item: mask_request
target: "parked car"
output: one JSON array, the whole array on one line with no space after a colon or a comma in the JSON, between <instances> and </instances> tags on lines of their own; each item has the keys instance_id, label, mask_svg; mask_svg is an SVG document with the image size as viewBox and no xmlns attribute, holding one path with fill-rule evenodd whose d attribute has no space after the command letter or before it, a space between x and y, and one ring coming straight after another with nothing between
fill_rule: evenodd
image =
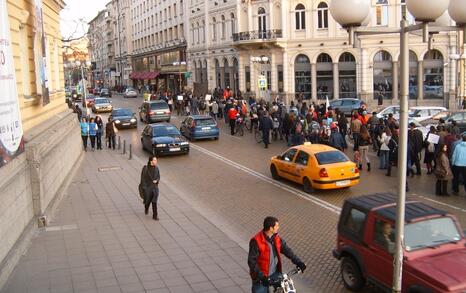
<instances>
[{"instance_id":1,"label":"parked car","mask_svg":"<svg viewBox=\"0 0 466 293\"><path fill-rule=\"evenodd\" d=\"M436 125L438 124L440 119L442 119L445 121L447 121L449 117L449 116L453 113L448 110L446 111L442 111L437 114L434 115L429 119L422 121L421 124L427 127L429 127L432 125Z\"/></svg>"},{"instance_id":2,"label":"parked car","mask_svg":"<svg viewBox=\"0 0 466 293\"><path fill-rule=\"evenodd\" d=\"M138 96L138 92L133 88L129 88L131 87L127 88L126 89L124 93L124 98L137 98Z\"/></svg>"},{"instance_id":3,"label":"parked car","mask_svg":"<svg viewBox=\"0 0 466 293\"><path fill-rule=\"evenodd\" d=\"M183 137L179 131L173 124L167 123L160 123L158 124L150 124L145 127L141 135L141 142L143 149L150 151L153 154L157 156L161 155L176 154L182 153L187 154L189 153L189 142Z\"/></svg>"},{"instance_id":4,"label":"parked car","mask_svg":"<svg viewBox=\"0 0 466 293\"><path fill-rule=\"evenodd\" d=\"M460 132L465 132L466 130L466 110L459 110L461 111L457 111L451 112L449 116L445 119L447 127L448 126L450 126L453 120L454 121L455 121L460 130Z\"/></svg>"},{"instance_id":5,"label":"parked car","mask_svg":"<svg viewBox=\"0 0 466 293\"><path fill-rule=\"evenodd\" d=\"M466 240L457 219L452 215L420 202L407 199L405 207L405 220L403 261L402 292L429 292L433 293L448 292L466 292ZM341 277L346 288L352 291L361 291L367 283L371 283L382 291L390 292L393 276L393 254L395 250L395 230L397 195L384 193L365 196L349 198L344 203L338 223L336 247L333 251L333 256L341 261Z\"/></svg>"},{"instance_id":6,"label":"parked car","mask_svg":"<svg viewBox=\"0 0 466 293\"><path fill-rule=\"evenodd\" d=\"M415 107L411 107L409 111L409 116L419 122L430 119L435 115L443 111L447 111L448 110L444 107L430 106L419 106Z\"/></svg>"},{"instance_id":7,"label":"parked car","mask_svg":"<svg viewBox=\"0 0 466 293\"><path fill-rule=\"evenodd\" d=\"M105 88L104 88L100 90L100 96L103 97L112 97L111 92L109 89Z\"/></svg>"},{"instance_id":8,"label":"parked car","mask_svg":"<svg viewBox=\"0 0 466 293\"><path fill-rule=\"evenodd\" d=\"M109 99L105 98L95 98L93 108L92 106L92 110L94 113L107 112L111 112L113 108Z\"/></svg>"},{"instance_id":9,"label":"parked car","mask_svg":"<svg viewBox=\"0 0 466 293\"><path fill-rule=\"evenodd\" d=\"M306 143L305 144L289 148L282 154L271 158L270 170L273 179L284 178L297 183L302 184L305 192L310 193L315 189L336 189L349 187L358 184L360 177L359 170L354 162L353 162L342 152L332 147L326 145Z\"/></svg>"},{"instance_id":10,"label":"parked car","mask_svg":"<svg viewBox=\"0 0 466 293\"><path fill-rule=\"evenodd\" d=\"M182 122L180 128L180 133L187 138L192 141L193 140L210 138L219 139L220 132L217 123L211 116L205 115L192 115L185 118Z\"/></svg>"},{"instance_id":11,"label":"parked car","mask_svg":"<svg viewBox=\"0 0 466 293\"><path fill-rule=\"evenodd\" d=\"M115 123L115 125L118 129L125 128L137 128L137 120L136 115L131 109L125 108L116 108L111 111L111 115L110 115Z\"/></svg>"},{"instance_id":12,"label":"parked car","mask_svg":"<svg viewBox=\"0 0 466 293\"><path fill-rule=\"evenodd\" d=\"M332 100L329 103L332 108L335 109L337 108L347 116L351 116L353 110L358 110L361 106L362 101L360 99L350 98L344 98L340 99Z\"/></svg>"},{"instance_id":13,"label":"parked car","mask_svg":"<svg viewBox=\"0 0 466 293\"><path fill-rule=\"evenodd\" d=\"M377 116L378 118L382 118L384 119L388 118L389 114L393 114L394 117L398 117L399 115L400 110L400 106L396 105L392 105L394 106L389 106L382 108L379 112L378 110Z\"/></svg>"},{"instance_id":14,"label":"parked car","mask_svg":"<svg viewBox=\"0 0 466 293\"><path fill-rule=\"evenodd\" d=\"M153 101L145 101L140 108L139 117L140 121L144 121L147 123L158 122L163 121L170 122L171 112L168 105L166 101L160 100Z\"/></svg>"}]
</instances>

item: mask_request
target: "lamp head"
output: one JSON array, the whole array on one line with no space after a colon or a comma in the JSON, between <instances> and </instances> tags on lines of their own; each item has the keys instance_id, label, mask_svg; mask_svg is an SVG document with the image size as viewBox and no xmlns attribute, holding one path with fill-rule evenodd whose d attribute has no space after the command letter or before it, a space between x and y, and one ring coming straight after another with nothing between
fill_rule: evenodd
<instances>
[{"instance_id":1,"label":"lamp head","mask_svg":"<svg viewBox=\"0 0 466 293\"><path fill-rule=\"evenodd\" d=\"M360 26L366 19L370 13L371 5L371 0L331 0L329 9L332 16L342 27Z\"/></svg>"},{"instance_id":2,"label":"lamp head","mask_svg":"<svg viewBox=\"0 0 466 293\"><path fill-rule=\"evenodd\" d=\"M466 23L466 0L450 0L450 5L449 3L448 11L451 17L457 24L458 25L465 25Z\"/></svg>"},{"instance_id":3,"label":"lamp head","mask_svg":"<svg viewBox=\"0 0 466 293\"><path fill-rule=\"evenodd\" d=\"M81 62L78 60L76 60L75 63L78 67L81 66Z\"/></svg>"},{"instance_id":4,"label":"lamp head","mask_svg":"<svg viewBox=\"0 0 466 293\"><path fill-rule=\"evenodd\" d=\"M438 18L446 11L449 5L450 0L406 0L407 10L415 17L416 21L429 22L435 21Z\"/></svg>"}]
</instances>

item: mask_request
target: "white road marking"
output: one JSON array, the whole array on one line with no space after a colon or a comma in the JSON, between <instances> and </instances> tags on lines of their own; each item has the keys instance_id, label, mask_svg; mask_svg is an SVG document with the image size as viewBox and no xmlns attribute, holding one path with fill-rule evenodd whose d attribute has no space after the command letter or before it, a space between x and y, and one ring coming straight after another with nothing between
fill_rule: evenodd
<instances>
[{"instance_id":1,"label":"white road marking","mask_svg":"<svg viewBox=\"0 0 466 293\"><path fill-rule=\"evenodd\" d=\"M341 211L341 208L324 201L312 195L304 193L295 188L288 186L285 184L274 180L260 173L255 171L235 162L213 152L194 144L191 144L191 148L195 149L205 154L221 161L229 165L247 173L261 180L271 184L282 189L298 196L338 215Z\"/></svg>"},{"instance_id":2,"label":"white road marking","mask_svg":"<svg viewBox=\"0 0 466 293\"><path fill-rule=\"evenodd\" d=\"M418 197L422 198L428 201L433 202L437 204L445 206L455 210L460 211L466 213L466 209L461 208L453 205L438 201L424 196L419 195ZM413 195L415 195L414 193Z\"/></svg>"}]
</instances>

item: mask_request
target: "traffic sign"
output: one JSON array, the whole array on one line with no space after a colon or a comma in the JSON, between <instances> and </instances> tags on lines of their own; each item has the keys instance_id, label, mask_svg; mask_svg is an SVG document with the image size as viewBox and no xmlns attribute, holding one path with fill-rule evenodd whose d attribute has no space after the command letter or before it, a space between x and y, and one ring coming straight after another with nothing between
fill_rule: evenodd
<instances>
[{"instance_id":1,"label":"traffic sign","mask_svg":"<svg viewBox=\"0 0 466 293\"><path fill-rule=\"evenodd\" d=\"M262 89L266 89L267 87L267 80L266 76L262 75L260 75L258 76L258 80L259 88Z\"/></svg>"}]
</instances>

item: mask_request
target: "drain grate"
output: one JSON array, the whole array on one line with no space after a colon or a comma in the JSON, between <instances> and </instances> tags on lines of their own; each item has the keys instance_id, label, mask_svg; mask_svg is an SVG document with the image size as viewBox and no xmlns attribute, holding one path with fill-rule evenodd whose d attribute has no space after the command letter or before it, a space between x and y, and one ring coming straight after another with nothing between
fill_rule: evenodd
<instances>
[{"instance_id":1,"label":"drain grate","mask_svg":"<svg viewBox=\"0 0 466 293\"><path fill-rule=\"evenodd\" d=\"M108 167L99 167L98 170L100 172L104 172L113 171L119 170L123 169L119 166L110 166Z\"/></svg>"},{"instance_id":2,"label":"drain grate","mask_svg":"<svg viewBox=\"0 0 466 293\"><path fill-rule=\"evenodd\" d=\"M54 226L46 227L45 230L47 232L59 231L70 230L74 230L78 229L78 226L75 224L73 224L71 225Z\"/></svg>"}]
</instances>

